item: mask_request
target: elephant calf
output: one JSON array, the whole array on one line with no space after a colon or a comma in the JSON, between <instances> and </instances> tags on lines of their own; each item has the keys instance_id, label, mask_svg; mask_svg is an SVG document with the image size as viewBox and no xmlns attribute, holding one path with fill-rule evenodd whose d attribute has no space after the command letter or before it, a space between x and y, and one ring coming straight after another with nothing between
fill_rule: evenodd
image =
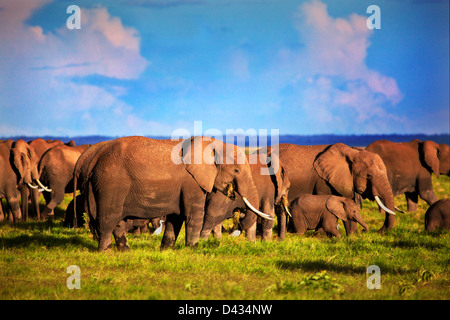
<instances>
[{"instance_id":1,"label":"elephant calf","mask_svg":"<svg viewBox=\"0 0 450 320\"><path fill-rule=\"evenodd\" d=\"M441 199L429 207L425 215L425 230L430 231L434 231L437 229L450 229L450 199Z\"/></svg>"},{"instance_id":2,"label":"elephant calf","mask_svg":"<svg viewBox=\"0 0 450 320\"><path fill-rule=\"evenodd\" d=\"M358 222L364 229L364 231L368 231L368 227L361 217L358 207L352 199L343 197L326 195L303 195L291 201L291 208L292 220L295 231L299 234L303 234L308 230L317 230L321 228L325 231L328 236L335 236L340 239L341 235L337 228L337 222L339 218L344 221L348 220Z\"/></svg>"}]
</instances>

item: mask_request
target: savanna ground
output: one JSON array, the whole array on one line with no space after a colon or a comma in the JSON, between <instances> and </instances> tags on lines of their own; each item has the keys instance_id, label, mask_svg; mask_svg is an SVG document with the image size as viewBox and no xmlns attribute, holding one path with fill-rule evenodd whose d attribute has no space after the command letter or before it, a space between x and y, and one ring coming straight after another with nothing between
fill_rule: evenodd
<instances>
[{"instance_id":1,"label":"savanna ground","mask_svg":"<svg viewBox=\"0 0 450 320\"><path fill-rule=\"evenodd\" d=\"M65 208L71 199L68 195L57 211L57 218L52 223L40 221L14 223L0 222L0 299L225 299L399 299L450 299L449 250L450 236L448 231L430 233L424 232L424 216L428 205L420 199L417 213L397 213L397 221L393 230L385 235L376 234L384 220L374 203L364 201L362 214L371 229L368 233L361 233L346 237L342 228L342 240L332 239L310 231L304 237L289 233L284 241L274 241L249 243L243 235L235 239L225 233L222 241L212 238L200 242L198 249L185 248L183 230L174 250L160 252L159 248L162 237L149 234L128 236L131 251L122 253L115 249L105 253L96 253L97 245L87 229L69 229L62 227ZM381 271L381 289L368 290L366 269L371 265L378 265ZM79 266L81 273L81 288L70 290L66 287L67 268L72 265ZM434 190L439 198L450 198L450 178L444 176L438 180L433 176ZM406 210L406 203L403 196L398 196L395 204L401 209Z\"/></svg>"}]
</instances>

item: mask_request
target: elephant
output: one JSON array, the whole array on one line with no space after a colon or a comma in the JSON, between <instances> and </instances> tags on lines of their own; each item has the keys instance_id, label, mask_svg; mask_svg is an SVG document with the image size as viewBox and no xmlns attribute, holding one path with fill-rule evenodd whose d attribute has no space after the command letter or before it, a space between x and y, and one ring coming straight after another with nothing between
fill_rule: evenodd
<instances>
[{"instance_id":1,"label":"elephant","mask_svg":"<svg viewBox=\"0 0 450 320\"><path fill-rule=\"evenodd\" d=\"M28 143L21 139L19 139L12 144L11 151L12 164L17 174L18 179L17 183L22 197L22 212L24 220L28 220L28 198L29 194L28 187L36 189L45 187L39 180L38 168L39 158L32 147ZM37 182L37 186L33 184Z\"/></svg>"},{"instance_id":2,"label":"elephant","mask_svg":"<svg viewBox=\"0 0 450 320\"><path fill-rule=\"evenodd\" d=\"M153 234L156 235L160 234L163 228L163 219L159 218L154 218L150 220L140 219L129 219L125 221L127 230L128 233L139 234L144 233L148 231L147 223L152 223L152 225L155 230ZM83 215L84 211L84 203L85 201L82 194L76 196L76 201L77 205L74 207L74 198L68 205L66 211L65 219L63 225L65 227L70 227L74 226L73 219L76 218L77 220L77 226L81 226L85 223ZM76 217L74 217L74 213L75 207L78 211Z\"/></svg>"},{"instance_id":3,"label":"elephant","mask_svg":"<svg viewBox=\"0 0 450 320\"><path fill-rule=\"evenodd\" d=\"M388 177L394 196L405 194L408 211L416 211L419 196L430 205L434 204L438 199L433 190L431 174L434 173L438 179L441 173L450 177L450 147L446 144L438 144L432 141L421 141L416 139L409 142L396 143L385 140L376 141L367 146L366 150L376 153L381 157L385 164Z\"/></svg>"},{"instance_id":4,"label":"elephant","mask_svg":"<svg viewBox=\"0 0 450 320\"><path fill-rule=\"evenodd\" d=\"M425 231L434 231L440 229L450 229L450 199L441 199L429 207L425 215Z\"/></svg>"},{"instance_id":5,"label":"elephant","mask_svg":"<svg viewBox=\"0 0 450 320\"><path fill-rule=\"evenodd\" d=\"M18 184L17 185L18 180L17 171L13 168L11 158L11 148L13 144L13 140L0 141L0 221L4 220L5 216L3 209L3 206L1 202L2 198L6 198L8 208L7 212L9 212L9 208L11 213L8 218L13 221L18 221L22 219L22 214L20 206Z\"/></svg>"},{"instance_id":6,"label":"elephant","mask_svg":"<svg viewBox=\"0 0 450 320\"><path fill-rule=\"evenodd\" d=\"M111 237L113 233L117 247L120 251L129 249L122 221L126 219L150 219L167 215L164 233L160 250L173 247L183 223L185 220L186 238L186 246L197 247L203 220L206 195L214 189L226 193L229 184L232 183L236 192L241 195L249 208L268 219L270 216L257 210L251 203L257 203L258 193L251 176L250 167L242 150L236 146L208 137L194 137L178 141L158 140L137 136L116 139L103 144L91 151L81 167L77 169L81 156L74 170L87 171L88 175L82 174L81 193L85 195L85 206L88 210L91 229L99 238L98 252L103 252L111 247ZM76 180L74 171L74 185Z\"/></svg>"},{"instance_id":7,"label":"elephant","mask_svg":"<svg viewBox=\"0 0 450 320\"><path fill-rule=\"evenodd\" d=\"M292 219L292 223L296 232L302 235L308 230L319 230L321 227L326 233L330 237L334 236L340 239L341 235L337 227L338 218L344 221L353 221L358 223L362 226L364 231L370 230L367 225L363 220L360 214L358 206L352 199L338 196L328 195L315 195L305 194L293 200L290 204Z\"/></svg>"},{"instance_id":8,"label":"elephant","mask_svg":"<svg viewBox=\"0 0 450 320\"><path fill-rule=\"evenodd\" d=\"M70 203L66 212L66 220L65 224L68 226L72 225L75 229L83 224L83 213L87 213L88 209L86 205L86 198L87 194L84 194L84 191L89 189L83 186L87 186L87 182L90 173L93 168L90 164L95 164L97 158L97 154L105 145L110 143L111 141L103 141L90 146L78 158L73 171L73 199L78 199ZM95 235L93 227L90 222L91 230ZM76 196L79 189L80 195ZM69 221L72 217L72 224Z\"/></svg>"},{"instance_id":9,"label":"elephant","mask_svg":"<svg viewBox=\"0 0 450 320\"><path fill-rule=\"evenodd\" d=\"M258 156L256 163L250 165L252 177L259 195L259 210L269 214L273 219L275 216L275 205L287 205L287 196L290 183L284 169L277 156L261 149L261 153L257 151L254 155ZM221 229L222 221L233 217L233 209L238 208L245 208L245 204L239 195L235 200L218 191L208 194L205 207L205 215L204 222L201 234L202 239L208 238L212 230L214 230L215 236ZM254 241L256 238L257 216L251 210L246 210L246 215L250 215L250 219L251 223L246 226L246 232L247 240ZM262 219L262 240L271 240L272 234L273 220L266 219ZM263 168L269 169L274 169L275 164L278 170L272 170L270 175L263 175L261 172ZM280 234L280 239L284 238L284 234ZM283 217L280 213L279 222ZM233 191L229 190L227 194ZM282 214L285 214L283 209Z\"/></svg>"},{"instance_id":10,"label":"elephant","mask_svg":"<svg viewBox=\"0 0 450 320\"><path fill-rule=\"evenodd\" d=\"M64 200L64 193L73 193L73 173L76 162L81 155L90 145L70 146L64 144L60 144L46 151L40 160L38 168L39 178L41 182L51 189L51 192L44 192L44 197L46 201L46 207L42 214L45 217L52 217L54 214L54 208Z\"/></svg>"},{"instance_id":11,"label":"elephant","mask_svg":"<svg viewBox=\"0 0 450 320\"><path fill-rule=\"evenodd\" d=\"M379 155L365 150L350 147L342 143L338 143L331 145L325 145L303 146L291 144L282 144L278 146L280 160L285 168L291 184L289 192L289 202L304 194L333 195L342 196L356 200L360 197L364 199L375 200L380 208L386 212L386 217L383 227L378 231L381 233L392 228L395 221L395 214L394 197L387 176L387 170ZM357 229L357 224L352 221L344 222L347 235L354 233Z\"/></svg>"},{"instance_id":12,"label":"elephant","mask_svg":"<svg viewBox=\"0 0 450 320\"><path fill-rule=\"evenodd\" d=\"M32 201L33 207L37 218L40 219L39 201L38 200L40 190L50 190L39 181L38 166L40 159L43 153L50 148L63 143L62 141L56 140L46 141L42 139L37 139L28 143L21 139L19 139L13 143L11 150L11 156L13 159L13 165L19 177L18 185L22 198L22 212L26 221L28 218L28 204L29 188L31 189Z\"/></svg>"}]
</instances>

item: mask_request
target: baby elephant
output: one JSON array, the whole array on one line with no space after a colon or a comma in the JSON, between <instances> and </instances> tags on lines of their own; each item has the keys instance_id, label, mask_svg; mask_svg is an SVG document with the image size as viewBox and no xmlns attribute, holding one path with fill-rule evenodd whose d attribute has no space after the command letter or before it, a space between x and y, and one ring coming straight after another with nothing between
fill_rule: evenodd
<instances>
[{"instance_id":1,"label":"baby elephant","mask_svg":"<svg viewBox=\"0 0 450 320\"><path fill-rule=\"evenodd\" d=\"M437 229L450 229L450 199L441 199L429 207L425 215L425 230L430 231L434 231Z\"/></svg>"},{"instance_id":2,"label":"baby elephant","mask_svg":"<svg viewBox=\"0 0 450 320\"><path fill-rule=\"evenodd\" d=\"M321 228L326 232L328 236L335 236L340 239L341 235L337 228L337 223L338 219L345 221L349 220L357 222L364 228L364 231L368 231L368 227L361 217L358 207L352 199L337 196L323 195L302 195L291 202L291 213L295 231L300 234L304 234L308 230L317 230Z\"/></svg>"}]
</instances>

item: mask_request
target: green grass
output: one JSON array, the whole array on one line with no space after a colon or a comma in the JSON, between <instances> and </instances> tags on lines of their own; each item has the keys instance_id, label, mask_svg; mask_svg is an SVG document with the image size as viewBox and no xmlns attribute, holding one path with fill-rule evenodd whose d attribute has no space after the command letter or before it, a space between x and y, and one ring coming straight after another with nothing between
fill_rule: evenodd
<instances>
[{"instance_id":1,"label":"green grass","mask_svg":"<svg viewBox=\"0 0 450 320\"><path fill-rule=\"evenodd\" d=\"M304 237L289 233L283 242L276 241L248 243L243 236L233 238L225 234L221 241L213 238L200 242L198 249L185 248L183 231L174 250L158 251L162 237L148 234L128 236L131 251L122 253L114 249L105 253L96 253L97 243L86 229L73 230L62 227L63 215L70 197L56 211L57 217L53 223L33 221L13 224L6 222L0 223L0 299L450 299L450 280L448 267L450 256L449 246L450 240L449 231L430 233L424 231L424 215L428 205L421 200L416 213L397 214L397 221L393 230L384 236L376 233L385 219L378 213L376 204L364 201L362 214L371 229L368 233L361 233L347 237L341 227L343 237L339 241L310 231ZM378 265L381 270L381 290L369 290L366 285L367 276L366 272L368 265ZM70 265L78 265L81 271L81 290L69 290L66 286L66 279L71 275L65 272ZM439 198L450 198L450 180L447 176L434 181L435 191ZM406 203L403 197L396 197L396 205L406 210Z\"/></svg>"}]
</instances>

